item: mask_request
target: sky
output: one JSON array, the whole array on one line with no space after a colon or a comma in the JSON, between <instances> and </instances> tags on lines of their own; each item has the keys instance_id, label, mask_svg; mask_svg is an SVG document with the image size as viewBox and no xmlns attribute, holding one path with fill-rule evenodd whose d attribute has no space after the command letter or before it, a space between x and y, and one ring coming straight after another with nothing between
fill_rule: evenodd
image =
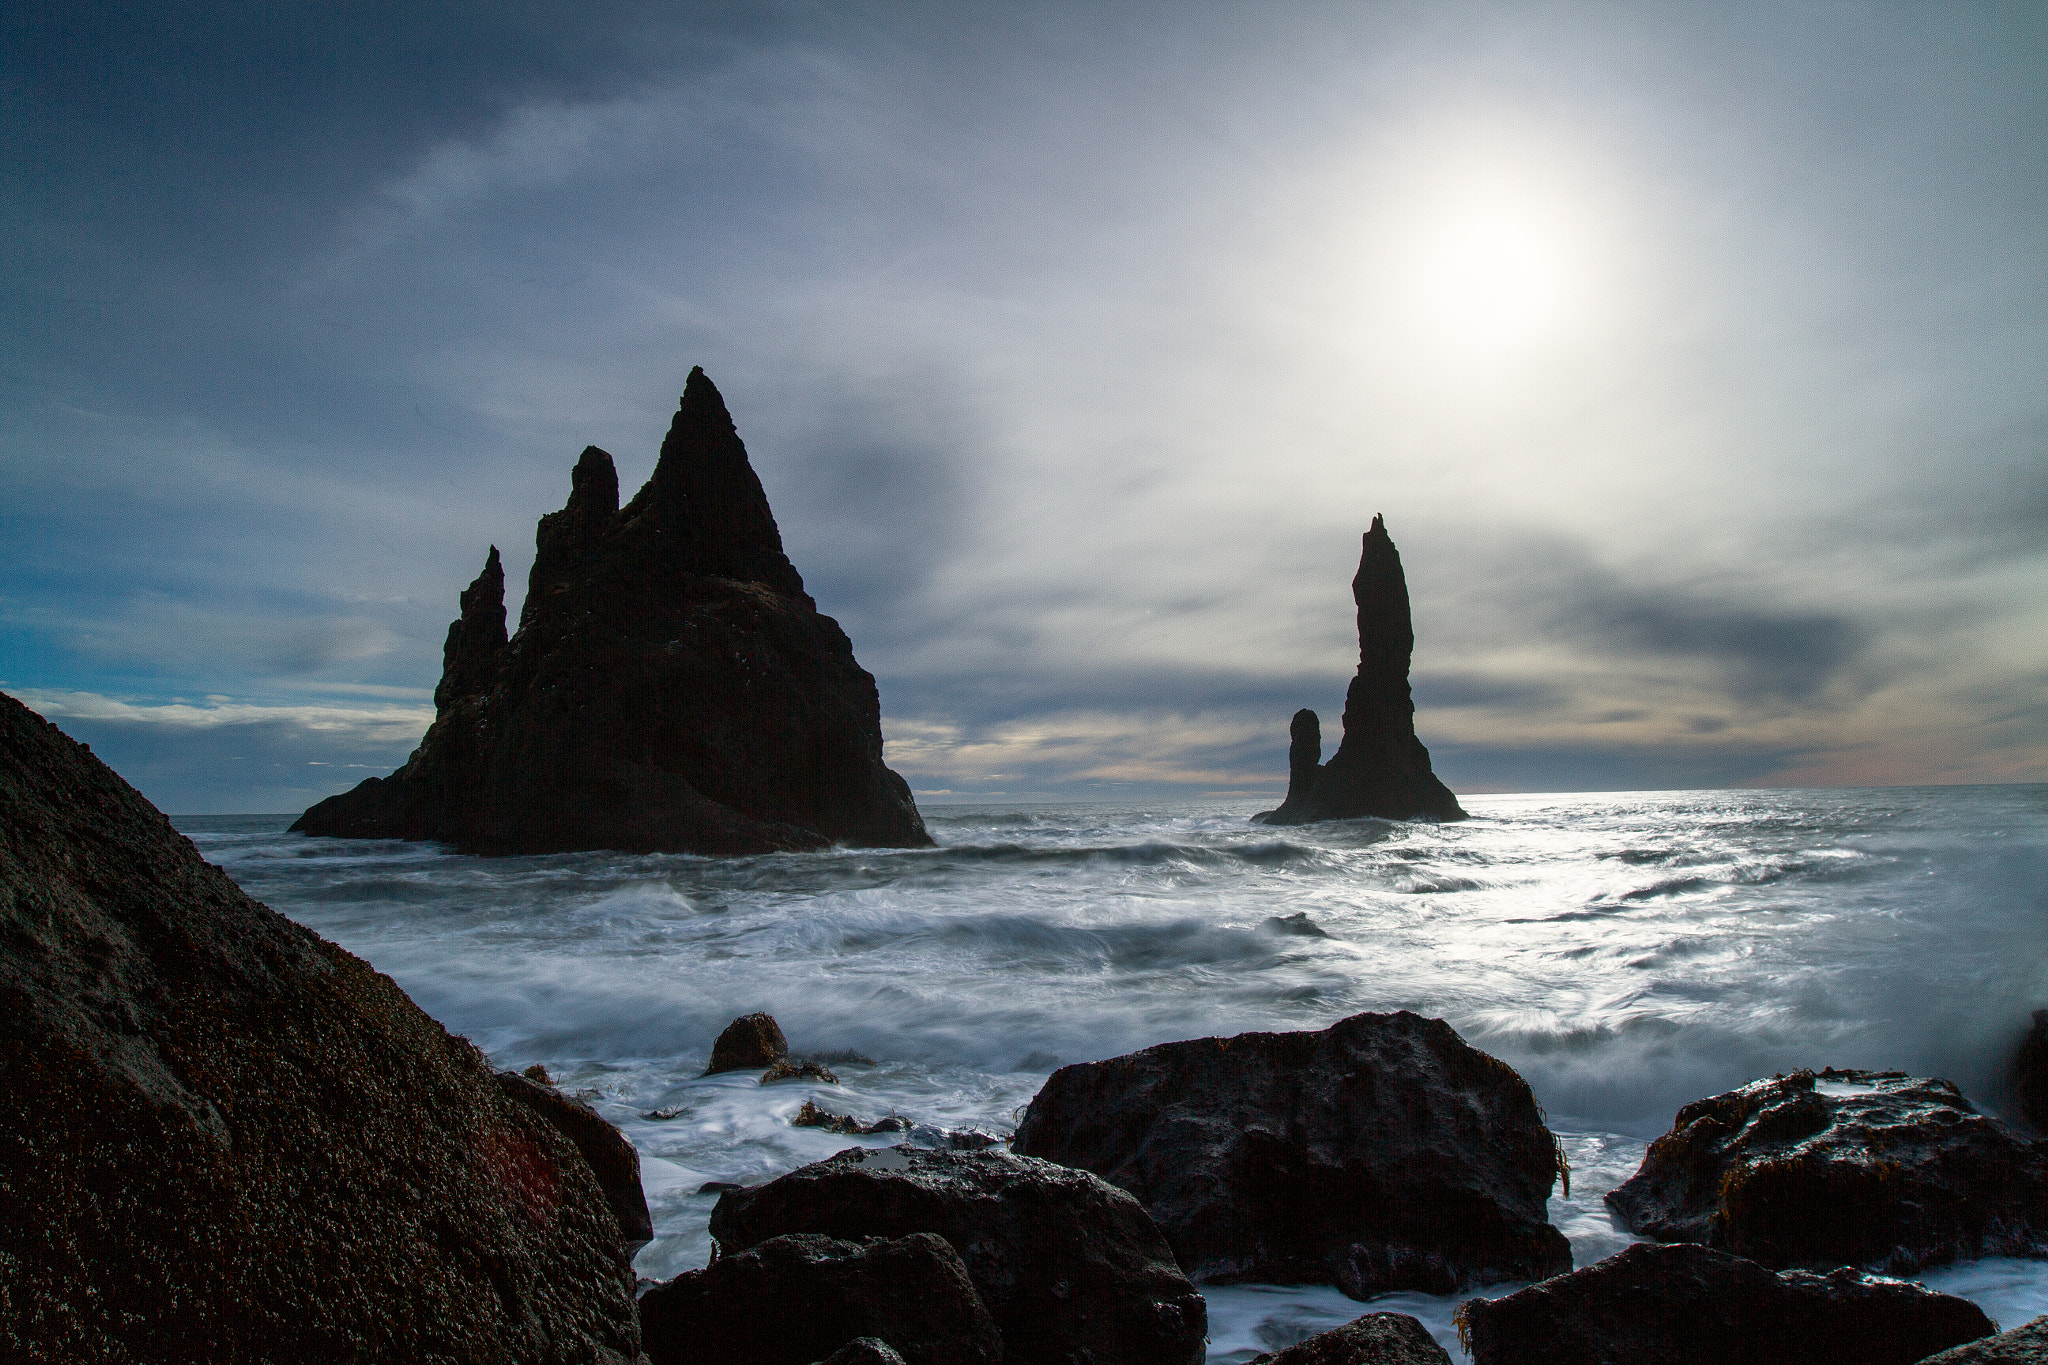
<instances>
[{"instance_id":1,"label":"sky","mask_svg":"<svg viewBox=\"0 0 2048 1365\"><path fill-rule=\"evenodd\" d=\"M456 595L499 545L515 620L538 516L561 505L584 444L614 453L627 494L646 477L692 364L721 386L808 588L879 680L888 758L925 801L1279 796L1291 712L1316 707L1331 747L1357 648L1349 587L1363 530L1381 512L1403 555L1415 608L1417 728L1456 792L2048 781L2048 7L2026 3L1703 3L468 4L12 6L0 20L0 685L84 741L169 812L290 811L400 764L425 728Z\"/></svg>"}]
</instances>

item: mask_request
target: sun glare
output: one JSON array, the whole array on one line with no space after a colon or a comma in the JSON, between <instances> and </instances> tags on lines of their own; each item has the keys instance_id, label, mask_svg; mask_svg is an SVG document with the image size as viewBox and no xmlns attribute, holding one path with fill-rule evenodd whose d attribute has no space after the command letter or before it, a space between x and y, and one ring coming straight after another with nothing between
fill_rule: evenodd
<instances>
[{"instance_id":1,"label":"sun glare","mask_svg":"<svg viewBox=\"0 0 2048 1365\"><path fill-rule=\"evenodd\" d=\"M1477 139L1455 146L1436 145L1378 182L1362 240L1353 238L1369 297L1367 346L1394 369L1462 388L1537 373L1589 335L1616 309L1605 267L1616 246L1597 191L1567 165L1530 148Z\"/></svg>"}]
</instances>

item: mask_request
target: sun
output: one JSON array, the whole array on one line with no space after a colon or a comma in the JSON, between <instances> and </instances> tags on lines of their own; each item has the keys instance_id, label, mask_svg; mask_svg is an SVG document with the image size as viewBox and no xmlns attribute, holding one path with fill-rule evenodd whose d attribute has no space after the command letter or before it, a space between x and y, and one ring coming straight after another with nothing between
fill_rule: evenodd
<instances>
[{"instance_id":1,"label":"sun","mask_svg":"<svg viewBox=\"0 0 2048 1365\"><path fill-rule=\"evenodd\" d=\"M1379 182L1362 248L1374 345L1400 366L1458 386L1541 372L1545 358L1562 355L1594 332L1614 309L1610 277L1614 243L1599 197L1553 159L1497 142L1457 147Z\"/></svg>"},{"instance_id":2,"label":"sun","mask_svg":"<svg viewBox=\"0 0 2048 1365\"><path fill-rule=\"evenodd\" d=\"M1469 360L1504 359L1566 336L1580 324L1592 299L1581 248L1566 214L1530 188L1506 177L1463 186L1420 213L1409 232L1400 269L1407 313L1437 347Z\"/></svg>"}]
</instances>

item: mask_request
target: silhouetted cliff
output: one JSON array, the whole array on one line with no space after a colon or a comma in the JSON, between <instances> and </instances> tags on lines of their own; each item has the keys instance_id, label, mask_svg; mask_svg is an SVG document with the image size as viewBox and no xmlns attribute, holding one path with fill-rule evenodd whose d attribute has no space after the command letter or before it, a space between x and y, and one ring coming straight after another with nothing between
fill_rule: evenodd
<instances>
[{"instance_id":1,"label":"silhouetted cliff","mask_svg":"<svg viewBox=\"0 0 2048 1365\"><path fill-rule=\"evenodd\" d=\"M540 519L529 586L517 633L505 639L502 571L495 547L450 630L435 723L403 769L311 807L292 828L311 834L441 840L492 855L594 848L736 854L831 845L922 846L931 843L905 781L883 765L877 690L836 621L819 613L787 557L765 494L716 387L694 368L651 479L623 509L611 456L590 446L575 465L568 505Z\"/></svg>"}]
</instances>

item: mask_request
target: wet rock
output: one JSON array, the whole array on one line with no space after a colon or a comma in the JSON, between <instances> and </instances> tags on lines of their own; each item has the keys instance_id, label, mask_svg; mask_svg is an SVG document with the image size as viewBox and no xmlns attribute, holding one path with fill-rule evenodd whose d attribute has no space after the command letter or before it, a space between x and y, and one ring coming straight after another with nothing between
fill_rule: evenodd
<instances>
[{"instance_id":1,"label":"wet rock","mask_svg":"<svg viewBox=\"0 0 2048 1365\"><path fill-rule=\"evenodd\" d=\"M1360 665L1347 693L1340 747L1327 764L1315 765L1321 748L1319 720L1311 709L1296 712L1290 727L1290 785L1281 807L1252 817L1258 822L1288 826L1322 820L1360 818L1459 820L1466 817L1454 796L1433 773L1427 749L1415 734L1409 672L1414 639L1409 600L1400 556L1378 515L1363 540L1360 566L1352 584L1360 644Z\"/></svg>"},{"instance_id":2,"label":"wet rock","mask_svg":"<svg viewBox=\"0 0 2048 1365\"><path fill-rule=\"evenodd\" d=\"M1124 1057L1061 1068L1033 1099L1012 1142L1013 1151L1092 1171L1135 1195L1153 1215L1191 1277L1206 1282L1329 1283L1356 1299L1405 1288L1443 1294L1471 1284L1540 1278L1570 1270L1570 1246L1547 1221L1546 1201L1563 1162L1526 1083L1508 1066L1470 1047L1443 1021L1402 1013L1355 1015L1322 1032L1255 1033L1166 1044Z\"/></svg>"},{"instance_id":3,"label":"wet rock","mask_svg":"<svg viewBox=\"0 0 2048 1365\"><path fill-rule=\"evenodd\" d=\"M554 1082L544 1065L540 1063L533 1063L519 1073L527 1079L543 1085L553 1086Z\"/></svg>"},{"instance_id":4,"label":"wet rock","mask_svg":"<svg viewBox=\"0 0 2048 1365\"><path fill-rule=\"evenodd\" d=\"M699 1361L744 1362L748 1365L809 1365L857 1338L876 1338L909 1365L997 1365L1003 1358L1002 1341L959 1256L945 1239L925 1232L894 1239L858 1242L814 1235L779 1236L718 1259L703 1270L687 1272L641 1295L639 1303L645 1349L652 1365L693 1365Z\"/></svg>"},{"instance_id":5,"label":"wet rock","mask_svg":"<svg viewBox=\"0 0 2048 1365\"><path fill-rule=\"evenodd\" d=\"M615 1216L629 1257L652 1239L653 1230L641 1180L637 1151L626 1137L585 1102L565 1095L552 1086L506 1070L496 1074L502 1093L547 1120L576 1146L597 1180Z\"/></svg>"},{"instance_id":6,"label":"wet rock","mask_svg":"<svg viewBox=\"0 0 2048 1365\"><path fill-rule=\"evenodd\" d=\"M697 1193L704 1194L723 1193L727 1191L746 1189L744 1183L714 1180L705 1182L699 1187Z\"/></svg>"},{"instance_id":7,"label":"wet rock","mask_svg":"<svg viewBox=\"0 0 2048 1365\"><path fill-rule=\"evenodd\" d=\"M1942 1351L1923 1360L1919 1365L2048 1365L2048 1317L2038 1317L2022 1326Z\"/></svg>"},{"instance_id":8,"label":"wet rock","mask_svg":"<svg viewBox=\"0 0 2048 1365\"><path fill-rule=\"evenodd\" d=\"M2011 1068L2020 1117L2038 1132L2048 1132L2048 1009L2034 1011L2030 1030L2017 1049Z\"/></svg>"},{"instance_id":9,"label":"wet rock","mask_svg":"<svg viewBox=\"0 0 2048 1365\"><path fill-rule=\"evenodd\" d=\"M1671 1131L1652 1143L1638 1172L1605 1199L1636 1234L1657 1240L1700 1242L1774 1267L1868 1265L1897 1272L1946 1261L1995 1255L2048 1256L2048 1155L1975 1110L1950 1082L1886 1073L1831 1070L1764 1079L1681 1108Z\"/></svg>"},{"instance_id":10,"label":"wet rock","mask_svg":"<svg viewBox=\"0 0 2048 1365\"><path fill-rule=\"evenodd\" d=\"M471 853L502 854L598 849L736 854L821 848L836 842L872 846L930 845L907 784L883 764L877 690L836 621L819 613L787 558L764 493L716 387L693 369L652 478L623 509L611 456L591 446L576 463L568 505L542 519L519 629L505 641L502 569L495 551L462 600L462 615L450 629L434 724L401 770L314 805L292 827L314 835L443 840Z\"/></svg>"},{"instance_id":11,"label":"wet rock","mask_svg":"<svg viewBox=\"0 0 2048 1365\"><path fill-rule=\"evenodd\" d=\"M906 1132L912 1127L909 1121L893 1114L871 1122L863 1122L849 1115L840 1115L819 1108L814 1101L806 1100L796 1115L790 1121L792 1126L821 1128L830 1132L846 1135L869 1135Z\"/></svg>"},{"instance_id":12,"label":"wet rock","mask_svg":"<svg viewBox=\"0 0 2048 1365\"><path fill-rule=\"evenodd\" d=\"M0 1249L0 1359L191 1362L232 1360L623 1361L638 1353L633 1281L616 1218L586 1160L553 1123L506 1097L483 1054L424 1015L385 975L248 897L110 770L12 698L0 698Z\"/></svg>"},{"instance_id":13,"label":"wet rock","mask_svg":"<svg viewBox=\"0 0 2048 1365\"><path fill-rule=\"evenodd\" d=\"M763 1011L735 1018L720 1034L714 1045L706 1076L737 1070L748 1070L769 1067L787 1057L789 1048L783 1032L772 1015Z\"/></svg>"},{"instance_id":14,"label":"wet rock","mask_svg":"<svg viewBox=\"0 0 2048 1365\"><path fill-rule=\"evenodd\" d=\"M922 1123L911 1125L904 1145L941 1150L962 1151L980 1151L994 1148L1005 1142L1002 1137L974 1129L950 1129Z\"/></svg>"},{"instance_id":15,"label":"wet rock","mask_svg":"<svg viewBox=\"0 0 2048 1365\"><path fill-rule=\"evenodd\" d=\"M1348 1324L1313 1336L1281 1351L1256 1356L1246 1365L1452 1365L1450 1356L1416 1317L1395 1313L1367 1314Z\"/></svg>"},{"instance_id":16,"label":"wet rock","mask_svg":"<svg viewBox=\"0 0 2048 1365\"><path fill-rule=\"evenodd\" d=\"M864 1337L848 1342L817 1365L905 1365L903 1358L879 1338Z\"/></svg>"},{"instance_id":17,"label":"wet rock","mask_svg":"<svg viewBox=\"0 0 2048 1365\"><path fill-rule=\"evenodd\" d=\"M775 1062L760 1078L760 1084L765 1085L785 1080L807 1079L829 1084L839 1085L838 1077L827 1068L814 1061L808 1060L796 1061L785 1058Z\"/></svg>"},{"instance_id":18,"label":"wet rock","mask_svg":"<svg viewBox=\"0 0 2048 1365\"><path fill-rule=\"evenodd\" d=\"M1276 935L1328 939L1330 935L1312 921L1305 911L1286 916L1271 916L1262 921L1260 927L1263 932Z\"/></svg>"},{"instance_id":19,"label":"wet rock","mask_svg":"<svg viewBox=\"0 0 2048 1365\"><path fill-rule=\"evenodd\" d=\"M1748 1260L1698 1246L1637 1244L1602 1262L1495 1300L1472 1299L1461 1311L1461 1328L1469 1337L1474 1365L1836 1365L1911 1365L1932 1353L1993 1332L1989 1319L1967 1300L1931 1292L1921 1285L1870 1276L1843 1266L1824 1276L1802 1271L1773 1272Z\"/></svg>"},{"instance_id":20,"label":"wet rock","mask_svg":"<svg viewBox=\"0 0 2048 1365\"><path fill-rule=\"evenodd\" d=\"M710 1218L711 1234L728 1253L786 1234L807 1232L842 1238L937 1233L955 1247L1002 1334L1007 1361L1091 1360L1098 1365L1199 1365L1204 1355L1205 1305L1178 1267L1154 1223L1132 1197L1084 1172L998 1152L962 1153L896 1147L879 1150L853 1148L757 1187L722 1195Z\"/></svg>"}]
</instances>

